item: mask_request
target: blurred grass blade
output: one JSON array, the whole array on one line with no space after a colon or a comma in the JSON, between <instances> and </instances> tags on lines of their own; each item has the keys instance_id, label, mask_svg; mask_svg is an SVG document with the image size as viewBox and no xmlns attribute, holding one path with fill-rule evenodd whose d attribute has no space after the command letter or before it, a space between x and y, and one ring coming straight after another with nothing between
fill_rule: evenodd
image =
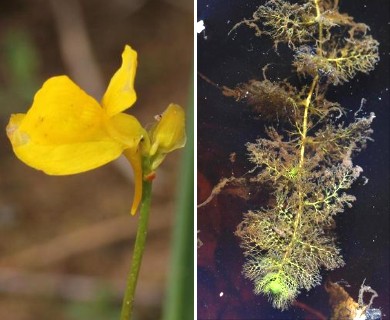
<instances>
[{"instance_id":1,"label":"blurred grass blade","mask_svg":"<svg viewBox=\"0 0 390 320\"><path fill-rule=\"evenodd\" d=\"M180 176L179 186L178 201L175 222L175 227L172 244L172 254L167 291L167 296L164 307L163 320L174 320L193 319L194 315L194 231L193 218L194 210L194 177L193 173L194 161L194 128L193 81L191 83L188 108L187 109L187 143L183 155L179 178Z\"/></svg>"}]
</instances>

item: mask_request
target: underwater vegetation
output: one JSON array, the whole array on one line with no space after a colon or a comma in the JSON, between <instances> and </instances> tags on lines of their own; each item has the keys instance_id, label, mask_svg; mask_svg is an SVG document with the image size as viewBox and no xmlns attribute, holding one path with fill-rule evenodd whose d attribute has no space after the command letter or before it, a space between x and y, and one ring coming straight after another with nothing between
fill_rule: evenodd
<instances>
[{"instance_id":1,"label":"underwater vegetation","mask_svg":"<svg viewBox=\"0 0 390 320\"><path fill-rule=\"evenodd\" d=\"M242 273L254 283L254 293L268 296L274 307L282 310L287 309L303 289L309 290L321 283L320 269L330 270L343 266L344 262L333 233L335 215L344 211L345 206L351 207L355 197L346 192L361 174L362 168L352 163L352 158L365 147L372 133L371 124L375 117L373 112L365 116L361 110L365 101L351 119L347 119L345 109L338 103L326 99L329 87L345 84L359 73L369 73L379 61L378 48L379 43L369 35L369 27L363 23L355 22L352 16L339 12L337 0L309 0L293 4L283 0L270 0L256 10L251 18L237 23L231 31L244 26L254 29L256 36L270 36L274 42L276 52L280 44L284 44L293 51L292 67L299 80L299 86L286 80L272 81L266 78L267 65L264 69L264 80L253 80L238 85L233 89L223 87L223 94L246 102L267 124L266 131L267 137L246 144L249 160L253 165L250 181L271 189L271 199L266 207L246 212L236 231L246 258Z\"/></svg>"}]
</instances>

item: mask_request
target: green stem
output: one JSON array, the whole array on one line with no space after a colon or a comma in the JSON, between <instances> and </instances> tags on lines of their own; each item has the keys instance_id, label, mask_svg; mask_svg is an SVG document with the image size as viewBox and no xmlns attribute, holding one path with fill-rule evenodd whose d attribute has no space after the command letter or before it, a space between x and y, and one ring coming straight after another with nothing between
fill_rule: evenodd
<instances>
[{"instance_id":1,"label":"green stem","mask_svg":"<svg viewBox=\"0 0 390 320\"><path fill-rule=\"evenodd\" d=\"M151 200L151 196L152 182L148 181L143 181L142 192L142 197L140 209L140 214L139 221L133 255L130 270L128 275L126 289L123 301L121 315L120 320L130 320L132 315L135 293L139 272L141 264L146 241L147 232L150 208Z\"/></svg>"}]
</instances>

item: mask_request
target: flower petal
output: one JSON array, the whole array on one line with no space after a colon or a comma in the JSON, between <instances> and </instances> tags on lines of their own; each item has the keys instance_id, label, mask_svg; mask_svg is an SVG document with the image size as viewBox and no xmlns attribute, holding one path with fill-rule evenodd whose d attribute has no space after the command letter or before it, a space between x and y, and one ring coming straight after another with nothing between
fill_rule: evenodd
<instances>
[{"instance_id":1,"label":"flower petal","mask_svg":"<svg viewBox=\"0 0 390 320\"><path fill-rule=\"evenodd\" d=\"M102 124L105 118L104 111L96 101L82 90L66 76L60 76L51 78L45 82L34 98L33 104L23 119L19 124L18 130L22 133L27 134L33 143L41 145L48 145L63 144L102 139L107 135L104 131Z\"/></svg>"},{"instance_id":2,"label":"flower petal","mask_svg":"<svg viewBox=\"0 0 390 320\"><path fill-rule=\"evenodd\" d=\"M125 147L122 143L112 138L108 133L105 126L106 118L103 110L93 98L89 96L64 75L47 80L35 96L33 104L27 114L17 114L12 116L7 127L7 133L17 157L28 165L52 175L64 175L82 172L96 168L119 157Z\"/></svg>"},{"instance_id":3,"label":"flower petal","mask_svg":"<svg viewBox=\"0 0 390 320\"><path fill-rule=\"evenodd\" d=\"M117 141L124 145L126 149L128 148L133 149L137 148L141 140L149 139L147 133L136 118L134 116L123 113L120 113L106 120L106 127L107 131L112 138Z\"/></svg>"},{"instance_id":4,"label":"flower petal","mask_svg":"<svg viewBox=\"0 0 390 320\"><path fill-rule=\"evenodd\" d=\"M116 72L112 78L104 95L102 101L103 108L105 109L108 116L111 116L119 113L132 106L136 100L136 93L134 89L134 81L137 65L137 52L133 50L130 46L126 45L122 55L122 65Z\"/></svg>"},{"instance_id":5,"label":"flower petal","mask_svg":"<svg viewBox=\"0 0 390 320\"><path fill-rule=\"evenodd\" d=\"M27 143L19 146L13 146L14 152L19 159L28 165L36 169L41 170L47 174L52 175L67 175L79 173L94 169L114 160L120 156L123 151L122 146L116 141L109 141L90 142L78 143L63 145L39 145L31 143Z\"/></svg>"}]
</instances>

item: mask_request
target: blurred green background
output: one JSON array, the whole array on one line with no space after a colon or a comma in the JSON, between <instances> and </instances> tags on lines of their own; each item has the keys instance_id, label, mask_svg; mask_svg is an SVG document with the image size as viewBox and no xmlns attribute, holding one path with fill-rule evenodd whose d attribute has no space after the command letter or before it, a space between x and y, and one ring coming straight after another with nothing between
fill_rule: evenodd
<instances>
[{"instance_id":1,"label":"blurred green background","mask_svg":"<svg viewBox=\"0 0 390 320\"><path fill-rule=\"evenodd\" d=\"M51 0L17 1L0 3L0 122L1 126L0 135L0 319L15 320L45 319L68 320L91 319L118 319L127 271L129 267L138 218L129 216L133 190L131 169L124 160L120 160L84 174L61 177L47 176L24 165L14 156L5 133L5 127L11 113L26 111L30 107L35 92L48 77L65 73L90 94L100 100L110 78L120 64L120 56L126 43L138 51L138 69L135 83L138 99L131 111L144 126L154 121L154 115L161 113L170 102L182 104L191 114L191 74L193 67L193 1L145 0ZM168 276L172 269L170 265L172 239L178 188L176 182L180 171L193 173L192 164L180 164L183 150L168 157L158 172L155 185L148 240L140 275L135 304L135 319L158 319L162 317Z\"/></svg>"}]
</instances>

